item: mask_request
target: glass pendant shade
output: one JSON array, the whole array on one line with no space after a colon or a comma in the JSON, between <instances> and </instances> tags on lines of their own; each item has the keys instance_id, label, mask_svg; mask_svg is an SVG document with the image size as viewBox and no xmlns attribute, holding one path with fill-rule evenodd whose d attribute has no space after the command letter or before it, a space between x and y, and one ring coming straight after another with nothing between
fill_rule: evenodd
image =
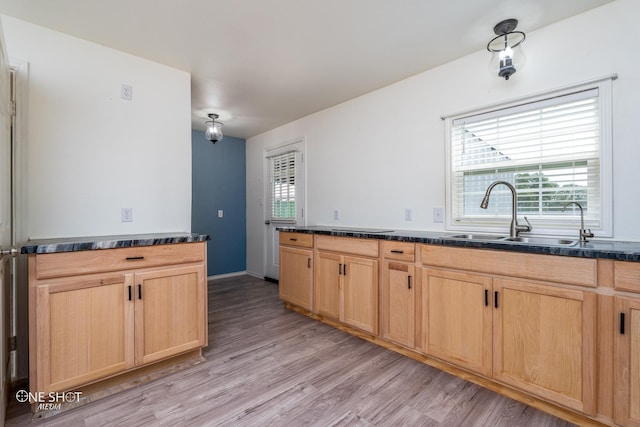
<instances>
[{"instance_id":1,"label":"glass pendant shade","mask_svg":"<svg viewBox=\"0 0 640 427\"><path fill-rule=\"evenodd\" d=\"M497 24L494 28L494 32L497 36L492 39L487 45L487 50L492 53L492 58L489 67L491 73L507 80L515 73L523 67L526 59L521 46L526 37L524 33L520 31L514 31L518 23L517 19L507 19Z\"/></svg>"},{"instance_id":2,"label":"glass pendant shade","mask_svg":"<svg viewBox=\"0 0 640 427\"><path fill-rule=\"evenodd\" d=\"M206 128L205 135L206 139L214 143L214 144L219 141L223 140L222 123L215 121L218 116L215 114L209 114L209 116L212 120L205 122Z\"/></svg>"},{"instance_id":3,"label":"glass pendant shade","mask_svg":"<svg viewBox=\"0 0 640 427\"><path fill-rule=\"evenodd\" d=\"M492 57L489 66L489 70L492 75L497 75L507 80L515 73L523 68L526 62L526 57L519 43L517 46L513 47L508 46L496 51L492 51Z\"/></svg>"}]
</instances>

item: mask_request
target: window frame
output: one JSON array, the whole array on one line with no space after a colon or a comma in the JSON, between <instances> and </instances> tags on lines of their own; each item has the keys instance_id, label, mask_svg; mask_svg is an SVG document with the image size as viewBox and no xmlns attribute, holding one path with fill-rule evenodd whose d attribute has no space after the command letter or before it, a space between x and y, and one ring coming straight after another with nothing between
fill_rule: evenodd
<instances>
[{"instance_id":1,"label":"window frame","mask_svg":"<svg viewBox=\"0 0 640 427\"><path fill-rule=\"evenodd\" d=\"M577 92L598 89L598 105L600 133L600 226L591 230L599 237L613 237L613 212L612 193L613 189L612 146L612 82L617 76L610 76L541 93L450 115L443 117L445 132L445 187L446 206L445 227L446 231L479 231L495 233L503 233L509 229L510 218L502 224L491 221L470 218L462 223L454 222L453 201L454 197L453 188L454 172L452 162L452 132L454 120L496 112L500 110L508 110L553 98L563 97ZM537 235L572 236L578 232L569 224L575 224L579 229L580 225L580 218L573 217L561 224L553 224L553 220L545 221L538 218L532 221L533 228L532 233ZM522 224L525 214L519 212L518 217ZM505 115L512 114L510 110Z\"/></svg>"}]
</instances>

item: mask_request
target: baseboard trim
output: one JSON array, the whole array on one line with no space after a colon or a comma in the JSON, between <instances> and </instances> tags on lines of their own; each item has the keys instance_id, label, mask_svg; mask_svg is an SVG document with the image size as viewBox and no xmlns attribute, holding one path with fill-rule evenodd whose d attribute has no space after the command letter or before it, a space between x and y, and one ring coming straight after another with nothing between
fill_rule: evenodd
<instances>
[{"instance_id":1,"label":"baseboard trim","mask_svg":"<svg viewBox=\"0 0 640 427\"><path fill-rule=\"evenodd\" d=\"M220 279L225 278L239 276L248 274L247 271L240 271L238 272L226 273L224 274L208 276L207 279L210 280Z\"/></svg>"}]
</instances>

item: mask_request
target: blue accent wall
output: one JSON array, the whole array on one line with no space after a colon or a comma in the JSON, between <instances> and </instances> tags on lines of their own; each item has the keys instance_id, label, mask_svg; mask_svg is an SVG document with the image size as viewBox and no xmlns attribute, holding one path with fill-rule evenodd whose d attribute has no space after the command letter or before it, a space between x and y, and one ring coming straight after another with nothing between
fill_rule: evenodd
<instances>
[{"instance_id":1,"label":"blue accent wall","mask_svg":"<svg viewBox=\"0 0 640 427\"><path fill-rule=\"evenodd\" d=\"M211 239L207 244L207 276L246 271L246 140L227 136L214 145L206 139L202 131L192 130L192 232L209 234ZM223 218L218 218L218 210L223 210Z\"/></svg>"}]
</instances>

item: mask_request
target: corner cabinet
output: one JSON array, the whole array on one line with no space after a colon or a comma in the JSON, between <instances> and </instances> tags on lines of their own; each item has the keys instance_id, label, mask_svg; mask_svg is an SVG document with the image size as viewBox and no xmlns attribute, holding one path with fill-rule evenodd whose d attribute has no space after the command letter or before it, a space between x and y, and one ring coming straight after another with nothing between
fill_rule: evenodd
<instances>
[{"instance_id":1,"label":"corner cabinet","mask_svg":"<svg viewBox=\"0 0 640 427\"><path fill-rule=\"evenodd\" d=\"M47 392L66 391L129 371L135 368L207 346L206 248L204 242L129 248L29 255L29 294L30 384L32 392Z\"/></svg>"}]
</instances>

